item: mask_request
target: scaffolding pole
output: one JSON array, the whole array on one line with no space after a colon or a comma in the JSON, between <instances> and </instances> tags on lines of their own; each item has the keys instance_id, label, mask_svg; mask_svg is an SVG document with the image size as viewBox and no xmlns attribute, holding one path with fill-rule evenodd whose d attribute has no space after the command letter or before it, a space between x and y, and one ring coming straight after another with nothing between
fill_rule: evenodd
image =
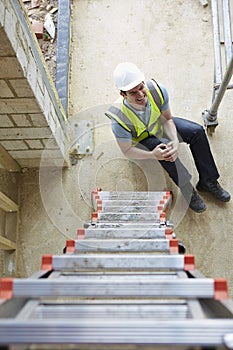
<instances>
[{"instance_id":1,"label":"scaffolding pole","mask_svg":"<svg viewBox=\"0 0 233 350\"><path fill-rule=\"evenodd\" d=\"M214 47L214 84L213 91L212 104L209 110L205 110L202 114L203 115L204 123L207 128L207 131L211 133L215 131L215 129L218 124L217 115L219 106L224 96L226 89L233 89L233 84L229 84L233 73L233 66L232 45L231 24L230 5L229 0L222 0L222 19L223 25L224 43L225 51L226 71L222 79L222 66L221 47L220 30L219 19L220 15L219 6L219 0L211 0L212 15L213 25Z\"/></svg>"}]
</instances>

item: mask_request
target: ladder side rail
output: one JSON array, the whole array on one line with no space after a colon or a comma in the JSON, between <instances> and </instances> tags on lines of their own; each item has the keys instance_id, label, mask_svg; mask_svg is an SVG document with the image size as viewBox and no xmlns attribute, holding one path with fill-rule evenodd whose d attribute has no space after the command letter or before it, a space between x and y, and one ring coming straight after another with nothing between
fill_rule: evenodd
<instances>
[{"instance_id":1,"label":"ladder side rail","mask_svg":"<svg viewBox=\"0 0 233 350\"><path fill-rule=\"evenodd\" d=\"M18 313L15 318L15 320L23 321L32 318L32 315L36 307L38 307L40 303L40 299L36 300L33 298L34 299L29 299L24 306ZM28 297L31 298L31 296Z\"/></svg>"},{"instance_id":2,"label":"ladder side rail","mask_svg":"<svg viewBox=\"0 0 233 350\"><path fill-rule=\"evenodd\" d=\"M2 300L2 303L0 303L0 320L4 318L14 318L26 304L28 300L27 298L23 297L16 297L18 298L14 298L7 300Z\"/></svg>"},{"instance_id":3,"label":"ladder side rail","mask_svg":"<svg viewBox=\"0 0 233 350\"><path fill-rule=\"evenodd\" d=\"M200 304L198 300L194 299L192 299L187 301L188 307L190 314L191 317L195 319L205 319L205 315L203 309Z\"/></svg>"},{"instance_id":4,"label":"ladder side rail","mask_svg":"<svg viewBox=\"0 0 233 350\"><path fill-rule=\"evenodd\" d=\"M205 299L205 298L199 300L201 305L203 309L206 313L214 318L216 314L217 316L218 314L218 318L223 319L232 319L233 315L233 301L230 299L225 300Z\"/></svg>"}]
</instances>

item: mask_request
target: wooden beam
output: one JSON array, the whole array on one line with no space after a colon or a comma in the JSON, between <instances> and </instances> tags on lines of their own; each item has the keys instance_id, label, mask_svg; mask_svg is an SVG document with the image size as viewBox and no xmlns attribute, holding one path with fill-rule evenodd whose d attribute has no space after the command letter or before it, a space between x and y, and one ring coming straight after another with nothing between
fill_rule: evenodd
<instances>
[{"instance_id":1,"label":"wooden beam","mask_svg":"<svg viewBox=\"0 0 233 350\"><path fill-rule=\"evenodd\" d=\"M21 169L19 165L11 156L0 143L0 163L3 168L11 172L19 172Z\"/></svg>"},{"instance_id":2,"label":"wooden beam","mask_svg":"<svg viewBox=\"0 0 233 350\"><path fill-rule=\"evenodd\" d=\"M8 197L2 192L0 190L0 208L7 212L14 212L18 211L18 204L17 204Z\"/></svg>"},{"instance_id":3,"label":"wooden beam","mask_svg":"<svg viewBox=\"0 0 233 350\"><path fill-rule=\"evenodd\" d=\"M0 236L0 250L16 250L16 244L10 240L2 236Z\"/></svg>"}]
</instances>

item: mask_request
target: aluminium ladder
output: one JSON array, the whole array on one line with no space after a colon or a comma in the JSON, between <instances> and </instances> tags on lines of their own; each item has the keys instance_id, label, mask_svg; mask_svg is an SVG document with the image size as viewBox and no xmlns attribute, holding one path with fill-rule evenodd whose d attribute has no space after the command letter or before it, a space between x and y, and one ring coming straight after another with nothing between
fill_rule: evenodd
<instances>
[{"instance_id":1,"label":"aluminium ladder","mask_svg":"<svg viewBox=\"0 0 233 350\"><path fill-rule=\"evenodd\" d=\"M48 350L59 349L190 349L233 349L233 305L228 296L226 279L206 278L195 269L194 255L180 254L180 246L173 229L172 224L167 221L167 211L172 199L170 192L108 192L97 190L92 193L93 211L90 226L78 229L76 240L67 240L65 254L52 256L48 255L43 256L41 270L28 279L4 278L0 280L0 349L44 349Z\"/></svg>"}]
</instances>

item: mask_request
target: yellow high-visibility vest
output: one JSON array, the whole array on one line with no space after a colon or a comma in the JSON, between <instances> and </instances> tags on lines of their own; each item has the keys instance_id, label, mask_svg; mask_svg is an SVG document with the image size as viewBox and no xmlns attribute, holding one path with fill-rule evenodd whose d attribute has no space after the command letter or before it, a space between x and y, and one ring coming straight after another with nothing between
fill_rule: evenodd
<instances>
[{"instance_id":1,"label":"yellow high-visibility vest","mask_svg":"<svg viewBox=\"0 0 233 350\"><path fill-rule=\"evenodd\" d=\"M145 125L135 113L122 102L121 106L120 108L113 106L109 108L108 112L104 113L111 119L112 118L116 120L120 125L132 134L132 140L134 145L135 145L147 137L150 136L162 137L163 133L163 128L160 121L161 109L161 105L163 105L164 101L163 95L161 90L157 84L154 80L151 80L146 83L147 95L151 105L150 118L148 124L149 125Z\"/></svg>"}]
</instances>

